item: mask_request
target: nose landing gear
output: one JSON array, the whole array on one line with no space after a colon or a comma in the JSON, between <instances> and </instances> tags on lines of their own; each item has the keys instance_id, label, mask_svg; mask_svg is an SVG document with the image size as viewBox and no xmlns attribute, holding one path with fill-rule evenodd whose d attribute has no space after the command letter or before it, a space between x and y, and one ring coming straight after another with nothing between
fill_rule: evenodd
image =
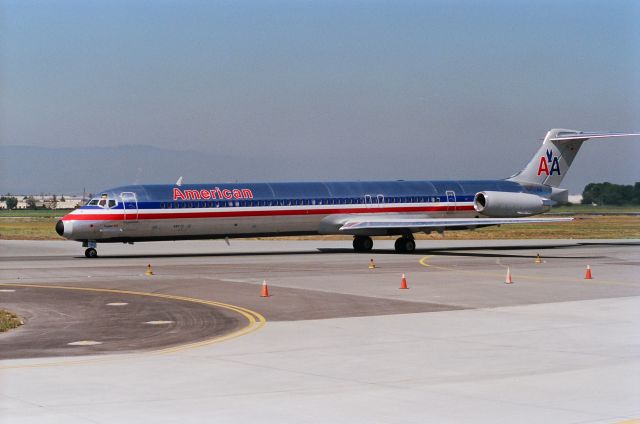
<instances>
[{"instance_id":1,"label":"nose landing gear","mask_svg":"<svg viewBox=\"0 0 640 424\"><path fill-rule=\"evenodd\" d=\"M85 257L90 258L94 258L98 257L98 254L96 249L97 245L96 241L94 240L86 240L88 241L83 241L82 245L87 248L85 251Z\"/></svg>"}]
</instances>

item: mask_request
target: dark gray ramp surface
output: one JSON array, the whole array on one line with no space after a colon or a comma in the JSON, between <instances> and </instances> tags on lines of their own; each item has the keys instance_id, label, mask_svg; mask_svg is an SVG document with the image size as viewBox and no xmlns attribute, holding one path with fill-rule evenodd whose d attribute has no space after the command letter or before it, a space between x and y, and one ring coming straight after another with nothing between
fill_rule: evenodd
<instances>
[{"instance_id":1,"label":"dark gray ramp surface","mask_svg":"<svg viewBox=\"0 0 640 424\"><path fill-rule=\"evenodd\" d=\"M2 289L16 292L0 292L0 307L18 313L25 322L23 326L0 335L0 359L81 355L120 352L161 348L211 338L225 334L245 325L247 321L237 313L228 310L191 302L135 295L60 289L3 286Z\"/></svg>"}]
</instances>

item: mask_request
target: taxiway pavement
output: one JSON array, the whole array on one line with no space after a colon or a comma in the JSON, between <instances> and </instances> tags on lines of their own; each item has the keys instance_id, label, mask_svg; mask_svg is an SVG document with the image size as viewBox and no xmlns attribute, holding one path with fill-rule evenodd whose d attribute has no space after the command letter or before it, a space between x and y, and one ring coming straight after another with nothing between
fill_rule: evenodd
<instances>
[{"instance_id":1,"label":"taxiway pavement","mask_svg":"<svg viewBox=\"0 0 640 424\"><path fill-rule=\"evenodd\" d=\"M420 241L415 255L391 254L393 241L378 241L372 254L351 254L348 241L233 241L230 248L222 242L187 242L100 246L100 259L84 259L78 244L67 242L0 242L0 305L9 305L27 314L27 324L0 337L4 360L0 361L0 416L8 422L190 422L236 422L255 420L262 422L490 422L502 421L584 423L617 422L640 417L640 241L589 241L549 240L484 242ZM113 300L108 294L79 291L64 302L42 295L47 290L5 284L35 285L128 291L202 300L210 305L149 296L149 314L131 314L136 325L121 333L106 304ZM69 333L55 335L53 346L23 345L19 349L7 342L23 334L27 341L40 315L28 316L30 309L64 307L73 322L67 327L63 316L58 323ZM178 323L171 333L159 332L137 345L134 339L149 329L140 323L153 319L164 310L163 320ZM213 344L197 342L236 333L248 320L240 312L215 305L238 307L256 319L245 332ZM79 339L79 327L87 339L102 342L93 346L60 346L65 340ZM100 318L113 339L85 331ZM218 315L227 326L208 325L207 314ZM261 281L268 281L272 297L260 298ZM514 285L503 284L507 265L513 273ZM400 275L407 275L409 290L399 290ZM593 268L594 280L583 279L587 263ZM143 275L148 263L153 266L154 276ZM138 298L133 295L116 301L124 303ZM544 263L533 263L538 252ZM367 269L371 258L378 268ZM46 330L56 334L56 324ZM68 355L53 358L61 350ZM266 326L257 322L264 315Z\"/></svg>"}]
</instances>

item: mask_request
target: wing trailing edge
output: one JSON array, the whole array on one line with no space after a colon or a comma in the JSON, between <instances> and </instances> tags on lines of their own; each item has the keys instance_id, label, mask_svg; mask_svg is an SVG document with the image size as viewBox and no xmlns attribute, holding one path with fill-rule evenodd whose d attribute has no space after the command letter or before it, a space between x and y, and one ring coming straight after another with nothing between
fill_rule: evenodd
<instances>
[{"instance_id":1,"label":"wing trailing edge","mask_svg":"<svg viewBox=\"0 0 640 424\"><path fill-rule=\"evenodd\" d=\"M565 217L560 217L556 218L436 218L414 219L370 219L350 220L345 222L338 230L346 234L355 233L360 233L367 230L407 230L413 232L429 230L466 229L470 229L496 225L538 223L561 222L573 221L573 218Z\"/></svg>"}]
</instances>

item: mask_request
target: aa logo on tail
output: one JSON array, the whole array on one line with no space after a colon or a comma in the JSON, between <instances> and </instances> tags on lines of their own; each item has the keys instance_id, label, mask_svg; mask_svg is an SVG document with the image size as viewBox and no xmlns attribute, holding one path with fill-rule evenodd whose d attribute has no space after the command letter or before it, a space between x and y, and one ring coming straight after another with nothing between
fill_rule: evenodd
<instances>
[{"instance_id":1,"label":"aa logo on tail","mask_svg":"<svg viewBox=\"0 0 640 424\"><path fill-rule=\"evenodd\" d=\"M557 175L561 175L559 164L558 157L553 155L553 150L546 150L546 157L544 156L540 157L540 162L537 174L539 176L543 173L548 176L550 175L554 175L554 171Z\"/></svg>"}]
</instances>

